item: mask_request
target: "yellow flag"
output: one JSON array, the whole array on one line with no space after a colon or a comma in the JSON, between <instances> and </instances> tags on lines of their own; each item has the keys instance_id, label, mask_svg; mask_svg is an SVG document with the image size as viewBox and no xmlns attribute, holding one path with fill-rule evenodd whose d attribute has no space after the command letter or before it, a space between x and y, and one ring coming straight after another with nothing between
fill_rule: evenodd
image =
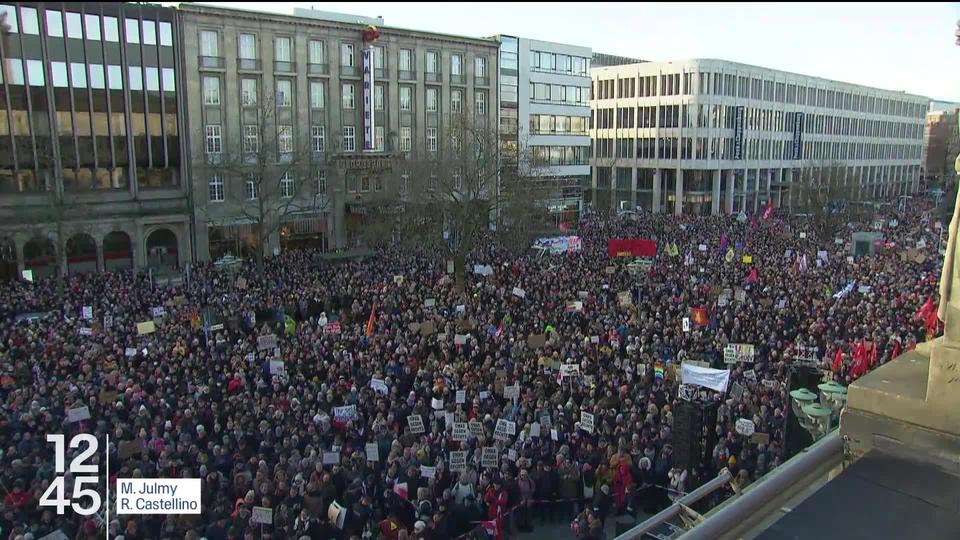
<instances>
[{"instance_id":1,"label":"yellow flag","mask_svg":"<svg viewBox=\"0 0 960 540\"><path fill-rule=\"evenodd\" d=\"M726 262L728 263L732 262L735 256L735 252L733 248L729 247L727 253L725 257Z\"/></svg>"}]
</instances>

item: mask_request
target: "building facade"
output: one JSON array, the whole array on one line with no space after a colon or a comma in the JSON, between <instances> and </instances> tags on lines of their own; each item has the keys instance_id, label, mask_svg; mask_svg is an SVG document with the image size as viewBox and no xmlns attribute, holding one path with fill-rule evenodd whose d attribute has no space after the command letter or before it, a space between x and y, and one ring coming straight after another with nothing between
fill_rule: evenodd
<instances>
[{"instance_id":1,"label":"building facade","mask_svg":"<svg viewBox=\"0 0 960 540\"><path fill-rule=\"evenodd\" d=\"M645 211L709 215L761 209L771 199L774 206L792 206L791 185L826 167L843 167L845 182L859 185L862 198L881 198L917 191L923 151L924 116L929 102L928 98L714 59L601 67L592 70L591 135L593 140L591 189L584 196L594 208L641 208Z\"/></svg>"},{"instance_id":2,"label":"building facade","mask_svg":"<svg viewBox=\"0 0 960 540\"><path fill-rule=\"evenodd\" d=\"M36 277L102 269L177 266L192 258L187 185L183 160L184 151L178 28L174 9L145 4L19 2L0 5L4 28L0 54L3 59L0 108L0 274L7 279L28 270Z\"/></svg>"},{"instance_id":3,"label":"building facade","mask_svg":"<svg viewBox=\"0 0 960 540\"><path fill-rule=\"evenodd\" d=\"M355 245L362 236L364 217L379 205L396 203L405 187L404 159L441 147L452 117L469 111L495 129L498 112L498 43L492 39L476 39L380 26L375 38L366 18L352 18L298 9L293 16L184 4L180 6L185 51L185 72L189 87L188 113L198 258L214 260L228 253L242 256L260 248L261 237L269 253L294 245L333 249ZM272 175L278 182L258 180L259 171Z\"/></svg>"},{"instance_id":4,"label":"building facade","mask_svg":"<svg viewBox=\"0 0 960 540\"><path fill-rule=\"evenodd\" d=\"M576 223L582 204L582 186L587 185L590 177L588 159L590 144L588 125L590 112L589 99L591 48L500 35L500 135L502 143L519 145L522 155L533 165L529 169L538 199L560 223Z\"/></svg>"},{"instance_id":5,"label":"building facade","mask_svg":"<svg viewBox=\"0 0 960 540\"><path fill-rule=\"evenodd\" d=\"M957 177L954 165L960 149L960 132L958 132L958 116L960 116L960 105L951 110L941 106L938 110L932 110L926 114L924 175L928 185L942 187L953 183Z\"/></svg>"}]
</instances>

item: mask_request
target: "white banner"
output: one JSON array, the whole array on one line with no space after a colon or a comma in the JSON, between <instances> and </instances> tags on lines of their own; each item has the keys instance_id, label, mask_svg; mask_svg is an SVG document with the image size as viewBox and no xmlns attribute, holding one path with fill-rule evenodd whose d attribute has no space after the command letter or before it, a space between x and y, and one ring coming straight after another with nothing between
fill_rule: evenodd
<instances>
[{"instance_id":1,"label":"white banner","mask_svg":"<svg viewBox=\"0 0 960 540\"><path fill-rule=\"evenodd\" d=\"M681 383L697 385L712 389L719 392L724 392L728 384L730 375L730 371L695 366L684 363L681 367Z\"/></svg>"},{"instance_id":2,"label":"white banner","mask_svg":"<svg viewBox=\"0 0 960 540\"><path fill-rule=\"evenodd\" d=\"M582 246L582 242L580 238L576 236L563 236L537 239L534 243L534 247L541 247L548 248L551 254L561 254L567 252L576 252L581 250Z\"/></svg>"}]
</instances>

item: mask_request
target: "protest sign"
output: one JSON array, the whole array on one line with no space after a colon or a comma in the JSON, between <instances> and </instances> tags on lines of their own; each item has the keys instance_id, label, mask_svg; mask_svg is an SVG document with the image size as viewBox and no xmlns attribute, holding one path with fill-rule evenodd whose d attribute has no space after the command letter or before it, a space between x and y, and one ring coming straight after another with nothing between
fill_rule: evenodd
<instances>
[{"instance_id":1,"label":"protest sign","mask_svg":"<svg viewBox=\"0 0 960 540\"><path fill-rule=\"evenodd\" d=\"M379 462L379 449L378 444L374 442L369 442L371 443L366 443L365 448L366 459L369 461Z\"/></svg>"},{"instance_id":2,"label":"protest sign","mask_svg":"<svg viewBox=\"0 0 960 540\"><path fill-rule=\"evenodd\" d=\"M733 399L738 400L743 396L744 388L738 383L733 383L731 387L730 394Z\"/></svg>"},{"instance_id":3,"label":"protest sign","mask_svg":"<svg viewBox=\"0 0 960 540\"><path fill-rule=\"evenodd\" d=\"M682 325L684 333L685 332L689 332L691 328L691 323L689 318L688 317L684 317L682 321Z\"/></svg>"},{"instance_id":4,"label":"protest sign","mask_svg":"<svg viewBox=\"0 0 960 540\"><path fill-rule=\"evenodd\" d=\"M527 340L527 344L529 348L534 349L540 348L544 346L546 342L546 334L530 334Z\"/></svg>"},{"instance_id":5,"label":"protest sign","mask_svg":"<svg viewBox=\"0 0 960 540\"><path fill-rule=\"evenodd\" d=\"M340 463L340 452L323 452L322 461L323 465L336 465Z\"/></svg>"},{"instance_id":6,"label":"protest sign","mask_svg":"<svg viewBox=\"0 0 960 540\"><path fill-rule=\"evenodd\" d=\"M765 433L755 432L751 435L751 442L755 444L769 444L769 434Z\"/></svg>"},{"instance_id":7,"label":"protest sign","mask_svg":"<svg viewBox=\"0 0 960 540\"><path fill-rule=\"evenodd\" d=\"M483 447L481 455L481 466L485 468L491 467L494 468L498 467L498 460L499 456L496 447Z\"/></svg>"},{"instance_id":8,"label":"protest sign","mask_svg":"<svg viewBox=\"0 0 960 540\"><path fill-rule=\"evenodd\" d=\"M377 394L386 395L390 392L384 380L375 378L372 378L369 385Z\"/></svg>"},{"instance_id":9,"label":"protest sign","mask_svg":"<svg viewBox=\"0 0 960 540\"><path fill-rule=\"evenodd\" d=\"M93 317L93 313L92 306L83 306L82 309L81 315L83 319L92 319Z\"/></svg>"},{"instance_id":10,"label":"protest sign","mask_svg":"<svg viewBox=\"0 0 960 540\"><path fill-rule=\"evenodd\" d=\"M468 428L471 435L475 437L479 437L483 435L483 425L479 422L475 420L471 420L468 424Z\"/></svg>"},{"instance_id":11,"label":"protest sign","mask_svg":"<svg viewBox=\"0 0 960 540\"><path fill-rule=\"evenodd\" d=\"M341 326L339 322L334 322L328 323L324 326L324 335L337 335L341 334L342 330Z\"/></svg>"},{"instance_id":12,"label":"protest sign","mask_svg":"<svg viewBox=\"0 0 960 540\"><path fill-rule=\"evenodd\" d=\"M456 395L455 401L457 404L461 404L465 403L466 395L466 391L464 390L457 390Z\"/></svg>"},{"instance_id":13,"label":"protest sign","mask_svg":"<svg viewBox=\"0 0 960 540\"><path fill-rule=\"evenodd\" d=\"M467 439L468 431L468 424L465 422L453 422L452 439L455 441L464 441Z\"/></svg>"},{"instance_id":14,"label":"protest sign","mask_svg":"<svg viewBox=\"0 0 960 540\"><path fill-rule=\"evenodd\" d=\"M453 451L449 453L449 468L451 472L464 472L466 469L466 451Z\"/></svg>"},{"instance_id":15,"label":"protest sign","mask_svg":"<svg viewBox=\"0 0 960 540\"><path fill-rule=\"evenodd\" d=\"M621 307L632 306L632 294L628 291L622 291L617 294L618 299L618 303Z\"/></svg>"},{"instance_id":16,"label":"protest sign","mask_svg":"<svg viewBox=\"0 0 960 540\"><path fill-rule=\"evenodd\" d=\"M513 295L521 298L525 298L525 294L526 294L524 290L518 287L514 287L512 291Z\"/></svg>"},{"instance_id":17,"label":"protest sign","mask_svg":"<svg viewBox=\"0 0 960 540\"><path fill-rule=\"evenodd\" d=\"M530 425L529 433L531 438L532 437L540 437L540 424L535 422Z\"/></svg>"},{"instance_id":18,"label":"protest sign","mask_svg":"<svg viewBox=\"0 0 960 540\"><path fill-rule=\"evenodd\" d=\"M136 356L137 352L136 348L131 347L127 347L126 349L125 347L125 356L127 357L131 357Z\"/></svg>"},{"instance_id":19,"label":"protest sign","mask_svg":"<svg viewBox=\"0 0 960 540\"><path fill-rule=\"evenodd\" d=\"M275 334L265 335L259 336L257 341L258 345L258 351L273 349L277 347L277 338Z\"/></svg>"},{"instance_id":20,"label":"protest sign","mask_svg":"<svg viewBox=\"0 0 960 540\"><path fill-rule=\"evenodd\" d=\"M440 410L444 408L444 403L442 399L435 398L431 398L431 405L432 409L436 410Z\"/></svg>"},{"instance_id":21,"label":"protest sign","mask_svg":"<svg viewBox=\"0 0 960 540\"><path fill-rule=\"evenodd\" d=\"M333 407L333 417L339 421L345 422L347 421L354 420L357 416L357 410L356 405L349 405L347 406Z\"/></svg>"},{"instance_id":22,"label":"protest sign","mask_svg":"<svg viewBox=\"0 0 960 540\"><path fill-rule=\"evenodd\" d=\"M86 420L91 418L90 412L88 406L84 406L71 409L67 410L67 422L70 423Z\"/></svg>"},{"instance_id":23,"label":"protest sign","mask_svg":"<svg viewBox=\"0 0 960 540\"><path fill-rule=\"evenodd\" d=\"M550 430L551 434L551 439L554 441L558 441L558 433L556 429L552 429Z\"/></svg>"},{"instance_id":24,"label":"protest sign","mask_svg":"<svg viewBox=\"0 0 960 540\"><path fill-rule=\"evenodd\" d=\"M510 386L505 386L503 390L503 397L506 399L519 399L519 384L515 384Z\"/></svg>"},{"instance_id":25,"label":"protest sign","mask_svg":"<svg viewBox=\"0 0 960 540\"><path fill-rule=\"evenodd\" d=\"M695 366L684 363L681 367L681 382L684 384L694 384L715 390L719 392L725 391L729 381L730 371Z\"/></svg>"},{"instance_id":26,"label":"protest sign","mask_svg":"<svg viewBox=\"0 0 960 540\"><path fill-rule=\"evenodd\" d=\"M250 519L251 523L271 525L273 522L273 509L266 507L254 506L252 509L252 514Z\"/></svg>"},{"instance_id":27,"label":"protest sign","mask_svg":"<svg viewBox=\"0 0 960 540\"><path fill-rule=\"evenodd\" d=\"M741 418L736 421L735 428L736 432L742 435L750 436L754 433L755 427L753 421L745 418Z\"/></svg>"},{"instance_id":28,"label":"protest sign","mask_svg":"<svg viewBox=\"0 0 960 540\"><path fill-rule=\"evenodd\" d=\"M149 334L155 332L156 328L154 321L144 321L146 322L141 322L136 325L138 335L142 335Z\"/></svg>"},{"instance_id":29,"label":"protest sign","mask_svg":"<svg viewBox=\"0 0 960 540\"><path fill-rule=\"evenodd\" d=\"M85 327L81 327L79 330L79 335L86 336L92 336L93 332L91 328Z\"/></svg>"},{"instance_id":30,"label":"protest sign","mask_svg":"<svg viewBox=\"0 0 960 540\"><path fill-rule=\"evenodd\" d=\"M411 433L420 434L425 432L423 421L420 415L411 415L407 417L408 425L410 429Z\"/></svg>"},{"instance_id":31,"label":"protest sign","mask_svg":"<svg viewBox=\"0 0 960 540\"><path fill-rule=\"evenodd\" d=\"M753 262L753 257L750 255L744 255L742 258L742 263L747 264L752 264Z\"/></svg>"},{"instance_id":32,"label":"protest sign","mask_svg":"<svg viewBox=\"0 0 960 540\"><path fill-rule=\"evenodd\" d=\"M161 318L166 315L165 307L161 306L156 306L158 307L153 307L151 310L151 314L153 318Z\"/></svg>"},{"instance_id":33,"label":"protest sign","mask_svg":"<svg viewBox=\"0 0 960 540\"><path fill-rule=\"evenodd\" d=\"M593 414L582 410L581 414L581 418L580 427L585 431L592 434L594 431L594 418Z\"/></svg>"},{"instance_id":34,"label":"protest sign","mask_svg":"<svg viewBox=\"0 0 960 540\"><path fill-rule=\"evenodd\" d=\"M724 362L727 364L731 364L737 362L745 362L750 363L754 362L755 348L752 344L732 343L724 348Z\"/></svg>"},{"instance_id":35,"label":"protest sign","mask_svg":"<svg viewBox=\"0 0 960 540\"><path fill-rule=\"evenodd\" d=\"M278 375L284 372L284 362L280 360L269 360L269 371L271 375Z\"/></svg>"},{"instance_id":36,"label":"protest sign","mask_svg":"<svg viewBox=\"0 0 960 540\"><path fill-rule=\"evenodd\" d=\"M691 385L681 384L678 388L678 398L685 401L693 401L696 397L696 387Z\"/></svg>"},{"instance_id":37,"label":"protest sign","mask_svg":"<svg viewBox=\"0 0 960 540\"><path fill-rule=\"evenodd\" d=\"M463 334L455 334L454 339L454 345L462 345L466 344L467 340L467 335Z\"/></svg>"},{"instance_id":38,"label":"protest sign","mask_svg":"<svg viewBox=\"0 0 960 540\"><path fill-rule=\"evenodd\" d=\"M515 432L515 423L502 419L498 419L495 426L494 439L504 441L509 440L511 435L511 431Z\"/></svg>"},{"instance_id":39,"label":"protest sign","mask_svg":"<svg viewBox=\"0 0 960 540\"><path fill-rule=\"evenodd\" d=\"M754 369L751 369L744 372L744 376L749 380L753 382L756 382L756 374Z\"/></svg>"},{"instance_id":40,"label":"protest sign","mask_svg":"<svg viewBox=\"0 0 960 540\"><path fill-rule=\"evenodd\" d=\"M421 476L424 478L434 478L436 474L436 468L431 466L421 465L420 468Z\"/></svg>"},{"instance_id":41,"label":"protest sign","mask_svg":"<svg viewBox=\"0 0 960 540\"><path fill-rule=\"evenodd\" d=\"M404 279L405 278L401 275L394 275L393 277L393 281L394 283L399 285L403 283Z\"/></svg>"},{"instance_id":42,"label":"protest sign","mask_svg":"<svg viewBox=\"0 0 960 540\"><path fill-rule=\"evenodd\" d=\"M424 305L425 308L430 308L435 307L437 301L433 298L429 298L425 300Z\"/></svg>"}]
</instances>

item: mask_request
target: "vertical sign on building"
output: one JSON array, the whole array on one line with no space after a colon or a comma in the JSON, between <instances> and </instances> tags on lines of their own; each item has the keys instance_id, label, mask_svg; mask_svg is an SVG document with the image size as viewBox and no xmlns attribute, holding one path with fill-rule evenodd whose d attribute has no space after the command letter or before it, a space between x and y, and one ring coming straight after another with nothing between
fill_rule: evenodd
<instances>
[{"instance_id":1,"label":"vertical sign on building","mask_svg":"<svg viewBox=\"0 0 960 540\"><path fill-rule=\"evenodd\" d=\"M374 47L371 45L363 48L362 53L362 89L363 111L363 152L371 152L375 150L374 139L375 125L373 99L374 77Z\"/></svg>"},{"instance_id":2,"label":"vertical sign on building","mask_svg":"<svg viewBox=\"0 0 960 540\"><path fill-rule=\"evenodd\" d=\"M802 160L802 136L805 113L801 112L796 112L794 115L794 119L792 143L793 144L792 151L792 160Z\"/></svg>"},{"instance_id":3,"label":"vertical sign on building","mask_svg":"<svg viewBox=\"0 0 960 540\"><path fill-rule=\"evenodd\" d=\"M739 160L743 159L743 141L745 106L735 106L734 123L734 160Z\"/></svg>"}]
</instances>

